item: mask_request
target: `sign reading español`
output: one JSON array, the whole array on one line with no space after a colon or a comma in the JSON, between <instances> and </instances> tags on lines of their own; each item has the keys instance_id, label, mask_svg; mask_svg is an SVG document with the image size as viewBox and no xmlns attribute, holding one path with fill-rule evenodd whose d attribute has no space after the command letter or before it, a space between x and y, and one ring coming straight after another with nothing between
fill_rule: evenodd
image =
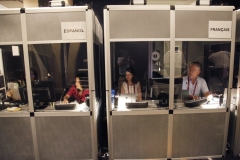
<instances>
[{"instance_id":1,"label":"sign reading espa\u00f1ol","mask_svg":"<svg viewBox=\"0 0 240 160\"><path fill-rule=\"evenodd\" d=\"M208 37L211 38L231 38L231 33L232 21L209 21L209 26Z\"/></svg>"},{"instance_id":2,"label":"sign reading espa\u00f1ol","mask_svg":"<svg viewBox=\"0 0 240 160\"><path fill-rule=\"evenodd\" d=\"M75 40L86 39L86 22L82 21L78 22L61 22L61 28L62 40Z\"/></svg>"}]
</instances>

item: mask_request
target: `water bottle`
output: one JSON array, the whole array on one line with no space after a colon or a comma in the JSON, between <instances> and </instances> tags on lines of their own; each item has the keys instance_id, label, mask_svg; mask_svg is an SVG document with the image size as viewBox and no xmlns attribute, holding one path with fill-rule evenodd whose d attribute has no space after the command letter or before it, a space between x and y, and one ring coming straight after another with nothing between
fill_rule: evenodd
<instances>
[{"instance_id":1,"label":"water bottle","mask_svg":"<svg viewBox=\"0 0 240 160\"><path fill-rule=\"evenodd\" d=\"M111 104L113 110L115 106L114 105L115 91L113 88L111 91Z\"/></svg>"}]
</instances>

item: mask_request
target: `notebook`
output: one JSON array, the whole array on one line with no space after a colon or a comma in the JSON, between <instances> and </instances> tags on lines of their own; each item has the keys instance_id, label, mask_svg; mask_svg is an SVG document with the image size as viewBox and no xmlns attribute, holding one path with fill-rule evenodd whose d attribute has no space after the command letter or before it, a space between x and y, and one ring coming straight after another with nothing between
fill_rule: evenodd
<instances>
[{"instance_id":1,"label":"notebook","mask_svg":"<svg viewBox=\"0 0 240 160\"><path fill-rule=\"evenodd\" d=\"M126 103L131 102L136 102L136 94L121 94L118 98L118 107L126 107Z\"/></svg>"}]
</instances>

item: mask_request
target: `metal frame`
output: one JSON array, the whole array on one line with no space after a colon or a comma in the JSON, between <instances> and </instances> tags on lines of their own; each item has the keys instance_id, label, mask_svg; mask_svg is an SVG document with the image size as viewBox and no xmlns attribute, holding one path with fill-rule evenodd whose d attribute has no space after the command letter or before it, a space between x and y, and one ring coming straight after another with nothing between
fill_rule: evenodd
<instances>
[{"instance_id":1,"label":"metal frame","mask_svg":"<svg viewBox=\"0 0 240 160\"><path fill-rule=\"evenodd\" d=\"M238 74L238 81L237 98L236 103L237 107L235 112L236 112L235 116L236 120L236 124L234 133L233 142L234 143L233 146L233 155L236 156L240 156L240 135L239 137L240 133L240 117L239 119L240 111L239 107L240 103L239 94L240 94L239 89L240 84L239 80L240 74L239 76L240 71L239 69ZM240 14L240 10L237 10L236 13L237 20L236 21L237 25L236 23L236 42L239 42L240 41L239 32L240 34L239 26Z\"/></svg>"}]
</instances>

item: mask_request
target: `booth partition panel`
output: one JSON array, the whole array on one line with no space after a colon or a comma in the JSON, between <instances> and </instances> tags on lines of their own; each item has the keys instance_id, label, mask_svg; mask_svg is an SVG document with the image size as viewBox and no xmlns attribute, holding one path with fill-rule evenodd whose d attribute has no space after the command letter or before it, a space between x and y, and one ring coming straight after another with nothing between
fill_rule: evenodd
<instances>
[{"instance_id":1,"label":"booth partition panel","mask_svg":"<svg viewBox=\"0 0 240 160\"><path fill-rule=\"evenodd\" d=\"M126 115L124 116L114 116L113 119L113 142L114 157L117 159L127 159L132 158L130 159L144 158L148 159L149 157L153 158L166 157L167 150L166 145L167 147L167 140L168 134L167 136L168 122L168 116L166 115L158 116L160 115Z\"/></svg>"},{"instance_id":2,"label":"booth partition panel","mask_svg":"<svg viewBox=\"0 0 240 160\"><path fill-rule=\"evenodd\" d=\"M21 25L20 8L19 10L13 10L12 12L6 11L8 10L2 11L2 15L1 13L0 18L1 23L0 26L1 30L0 33L1 37L0 38L0 42L18 42L22 41L22 36L21 29L22 31ZM18 14L17 12L18 11ZM7 26L9 27L6 27Z\"/></svg>"},{"instance_id":3,"label":"booth partition panel","mask_svg":"<svg viewBox=\"0 0 240 160\"><path fill-rule=\"evenodd\" d=\"M23 51L22 20L21 22L22 16L20 13L20 9L4 9L0 11L0 62L1 87L0 106L0 126L1 130L0 135L0 159L6 160L9 159L22 159L31 160L35 158L35 152L33 138L32 125L32 121L30 117L30 113L28 112L29 106L23 106L20 112L17 108L17 110L11 107L15 107L21 102L19 93L18 88L22 84L22 81L18 81L18 79L22 79L24 76L23 72L25 68L24 65L23 55ZM15 103L10 103L7 97L7 93L11 98L16 100Z\"/></svg>"},{"instance_id":4,"label":"booth partition panel","mask_svg":"<svg viewBox=\"0 0 240 160\"><path fill-rule=\"evenodd\" d=\"M33 13L29 13L26 15L27 29L28 34L27 35L28 41L33 41L52 40L62 40L61 22L80 22L78 21L86 22L86 13L84 12L64 12L66 13L52 12L52 10L49 12L44 12L40 14ZM54 23L51 22L54 21ZM45 18L48 17L47 19ZM52 24L50 25L47 24ZM40 33L38 34L35 33Z\"/></svg>"},{"instance_id":5,"label":"booth partition panel","mask_svg":"<svg viewBox=\"0 0 240 160\"><path fill-rule=\"evenodd\" d=\"M239 99L239 84L240 86L239 79L239 74L240 48L240 28L239 30L240 24L240 12L238 9L236 12L236 40L235 47L234 64L235 68L234 69L234 74L233 74L235 81L233 81L233 83L235 82L235 87L231 89L231 97L230 116L229 122L228 139L228 143L229 151L235 156L239 156L240 154L240 135L239 137L240 129L240 122L239 113L240 115L239 107L238 107L240 102Z\"/></svg>"},{"instance_id":6,"label":"booth partition panel","mask_svg":"<svg viewBox=\"0 0 240 160\"><path fill-rule=\"evenodd\" d=\"M34 151L32 135L31 130L31 124L29 114L27 116L25 113L25 117L11 117L13 115L8 115L9 117L1 117L0 120L0 125L1 129L0 140L1 143L0 148L1 150L0 155L0 159L6 160L9 159L18 159L33 160L34 158Z\"/></svg>"},{"instance_id":7,"label":"booth partition panel","mask_svg":"<svg viewBox=\"0 0 240 160\"><path fill-rule=\"evenodd\" d=\"M176 15L175 19L176 17L175 25L176 23L176 38L208 38L208 33L209 21L232 21L232 11L215 11L201 10L203 11L195 10L176 10L175 15Z\"/></svg>"},{"instance_id":8,"label":"booth partition panel","mask_svg":"<svg viewBox=\"0 0 240 160\"><path fill-rule=\"evenodd\" d=\"M218 113L202 113L188 114L184 114L174 115L173 122L173 158L182 157L195 157L201 155L222 155L222 147L224 136L224 125L226 115L223 111Z\"/></svg>"},{"instance_id":9,"label":"booth partition panel","mask_svg":"<svg viewBox=\"0 0 240 160\"><path fill-rule=\"evenodd\" d=\"M39 151L40 159L48 160L59 159L57 160L74 159L92 159L92 145L91 147L92 142L91 135L90 120L89 116L60 116L56 117L36 117L36 126L37 136L39 147ZM54 126L50 125L54 123ZM78 124L81 123L81 126Z\"/></svg>"},{"instance_id":10,"label":"booth partition panel","mask_svg":"<svg viewBox=\"0 0 240 160\"><path fill-rule=\"evenodd\" d=\"M151 10L112 10L114 11L110 11L109 19L110 31L110 38L113 39L117 39L122 38L120 39L133 38L169 38L170 36L170 12L166 10L167 11ZM160 30L158 29L161 28Z\"/></svg>"}]
</instances>

